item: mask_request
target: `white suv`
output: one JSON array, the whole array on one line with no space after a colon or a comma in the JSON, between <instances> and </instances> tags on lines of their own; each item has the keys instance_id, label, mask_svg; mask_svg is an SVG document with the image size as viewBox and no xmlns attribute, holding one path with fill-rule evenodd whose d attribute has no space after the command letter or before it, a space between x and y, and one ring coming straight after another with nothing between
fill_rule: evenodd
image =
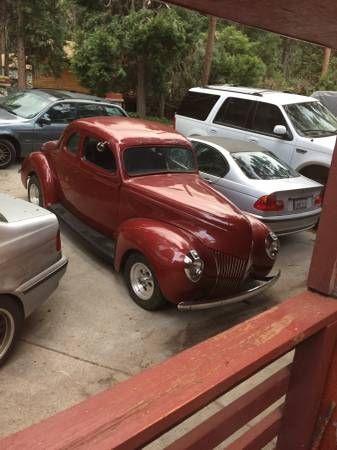
<instances>
[{"instance_id":1,"label":"white suv","mask_svg":"<svg viewBox=\"0 0 337 450\"><path fill-rule=\"evenodd\" d=\"M198 135L214 135L256 143L269 150L302 174L325 185L337 136L337 119L315 98L282 92L224 85L225 86L208 86L204 88L192 88L187 92L175 117L175 126L177 131L188 137Z\"/></svg>"}]
</instances>

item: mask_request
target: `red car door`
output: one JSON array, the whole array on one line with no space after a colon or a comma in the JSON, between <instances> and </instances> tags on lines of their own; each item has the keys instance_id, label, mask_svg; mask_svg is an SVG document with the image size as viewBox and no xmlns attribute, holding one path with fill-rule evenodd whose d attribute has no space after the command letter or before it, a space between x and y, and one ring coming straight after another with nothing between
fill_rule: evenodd
<instances>
[{"instance_id":1,"label":"red car door","mask_svg":"<svg viewBox=\"0 0 337 450\"><path fill-rule=\"evenodd\" d=\"M76 210L76 206L78 199L78 194L75 188L76 184L76 180L79 174L80 153L82 141L82 137L78 129L74 127L69 127L61 138L59 150L56 155L55 162L62 199L62 203L71 210Z\"/></svg>"},{"instance_id":2,"label":"red car door","mask_svg":"<svg viewBox=\"0 0 337 450\"><path fill-rule=\"evenodd\" d=\"M116 161L115 152L112 145L103 141L97 136L87 134L82 137L82 149L79 161L78 169L72 183L72 198L76 200L73 206L86 223L105 234L112 236L117 228L118 223L119 201L119 195L121 180Z\"/></svg>"}]
</instances>

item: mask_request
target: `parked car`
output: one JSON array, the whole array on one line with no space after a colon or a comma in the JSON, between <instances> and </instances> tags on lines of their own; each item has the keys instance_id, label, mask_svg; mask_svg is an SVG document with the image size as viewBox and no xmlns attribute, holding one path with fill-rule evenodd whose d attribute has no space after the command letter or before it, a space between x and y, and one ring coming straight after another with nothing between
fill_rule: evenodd
<instances>
[{"instance_id":1,"label":"parked car","mask_svg":"<svg viewBox=\"0 0 337 450\"><path fill-rule=\"evenodd\" d=\"M58 218L51 212L22 200L12 198L4 194L0 194L0 240L1 244L0 261L0 366L4 362L14 347L23 325L24 319L32 313L38 306L42 304L57 287L60 280L65 272L68 260L62 254Z\"/></svg>"},{"instance_id":2,"label":"parked car","mask_svg":"<svg viewBox=\"0 0 337 450\"><path fill-rule=\"evenodd\" d=\"M261 89L228 86L224 85L190 89L184 97L175 117L176 130L189 137L196 135L221 136L234 139L257 143L273 153L283 161L305 176L326 185L337 133L337 119L315 98Z\"/></svg>"},{"instance_id":3,"label":"parked car","mask_svg":"<svg viewBox=\"0 0 337 450\"><path fill-rule=\"evenodd\" d=\"M32 151L40 148L43 143L51 140L58 139L68 124L77 118L99 116L127 116L126 112L120 107L98 97L68 91L44 89L31 89L14 93L0 99L0 169L4 169L13 163L17 157L24 157Z\"/></svg>"},{"instance_id":4,"label":"parked car","mask_svg":"<svg viewBox=\"0 0 337 450\"><path fill-rule=\"evenodd\" d=\"M312 97L320 101L333 115L337 117L337 91L317 91L312 94Z\"/></svg>"},{"instance_id":5,"label":"parked car","mask_svg":"<svg viewBox=\"0 0 337 450\"><path fill-rule=\"evenodd\" d=\"M208 308L245 299L262 291L275 282L279 276L266 277L273 266L279 250L278 239L267 227L255 218L246 216L223 196L203 181L199 175L194 151L189 141L169 128L156 123L132 119L103 117L75 121L67 128L59 142L50 142L44 145L42 151L31 153L22 164L22 183L27 187L30 201L53 210L107 259L113 262L115 269L124 273L131 297L142 308L152 310L160 308L168 301L183 309Z\"/></svg>"},{"instance_id":6,"label":"parked car","mask_svg":"<svg viewBox=\"0 0 337 450\"><path fill-rule=\"evenodd\" d=\"M235 140L219 137L195 137L190 139L196 151L200 173L204 179L241 209L262 221L273 231L278 235L285 235L313 228L318 222L321 210L323 186L299 174L271 153L255 143Z\"/></svg>"}]
</instances>

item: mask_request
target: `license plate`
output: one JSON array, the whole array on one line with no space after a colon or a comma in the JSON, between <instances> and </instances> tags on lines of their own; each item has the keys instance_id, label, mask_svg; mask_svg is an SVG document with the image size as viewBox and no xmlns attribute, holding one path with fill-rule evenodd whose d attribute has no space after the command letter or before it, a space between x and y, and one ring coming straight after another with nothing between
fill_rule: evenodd
<instances>
[{"instance_id":1,"label":"license plate","mask_svg":"<svg viewBox=\"0 0 337 450\"><path fill-rule=\"evenodd\" d=\"M297 199L294 199L293 202L293 209L296 210L306 209L307 207L307 198L301 198Z\"/></svg>"}]
</instances>

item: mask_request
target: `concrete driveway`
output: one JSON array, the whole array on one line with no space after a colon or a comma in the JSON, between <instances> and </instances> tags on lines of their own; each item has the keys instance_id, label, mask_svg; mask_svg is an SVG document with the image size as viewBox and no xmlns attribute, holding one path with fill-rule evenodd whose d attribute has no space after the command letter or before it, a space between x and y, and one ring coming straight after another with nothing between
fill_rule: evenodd
<instances>
[{"instance_id":1,"label":"concrete driveway","mask_svg":"<svg viewBox=\"0 0 337 450\"><path fill-rule=\"evenodd\" d=\"M281 239L281 252L278 262L283 274L278 284L268 292L248 302L203 312L178 312L172 307L160 312L151 313L142 310L131 301L121 276L115 273L110 266L96 258L68 228L61 226L63 251L70 259L68 270L58 289L48 301L27 320L22 337L15 352L0 372L0 396L1 400L0 419L0 437L19 430L75 403L183 350L277 304L289 296L301 291L304 287L315 236L311 231ZM0 172L0 191L22 198L27 198L16 167Z\"/></svg>"}]
</instances>

